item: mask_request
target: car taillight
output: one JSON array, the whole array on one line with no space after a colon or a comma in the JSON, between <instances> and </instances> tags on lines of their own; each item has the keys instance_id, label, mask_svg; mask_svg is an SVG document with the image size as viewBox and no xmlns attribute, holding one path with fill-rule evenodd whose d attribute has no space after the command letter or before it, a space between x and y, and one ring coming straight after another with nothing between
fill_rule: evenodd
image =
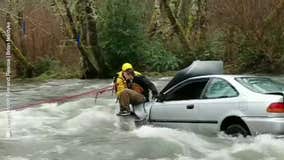
<instances>
[{"instance_id":1,"label":"car taillight","mask_svg":"<svg viewBox=\"0 0 284 160\"><path fill-rule=\"evenodd\" d=\"M270 104L271 105L267 108L267 112L278 113L284 113L284 103L274 103Z\"/></svg>"}]
</instances>

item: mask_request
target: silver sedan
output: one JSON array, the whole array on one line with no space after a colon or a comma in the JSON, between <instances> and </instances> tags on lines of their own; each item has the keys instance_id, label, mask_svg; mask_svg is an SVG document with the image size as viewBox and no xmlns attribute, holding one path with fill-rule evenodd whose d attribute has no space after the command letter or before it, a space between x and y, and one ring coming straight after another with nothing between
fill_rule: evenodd
<instances>
[{"instance_id":1,"label":"silver sedan","mask_svg":"<svg viewBox=\"0 0 284 160\"><path fill-rule=\"evenodd\" d=\"M190 78L166 91L157 101L136 107L136 112L139 117L143 117L148 123L163 126L186 129L207 133L216 133L223 130L225 133L234 135L238 134L247 135L254 135L264 133L269 133L279 135L284 135L284 108L283 97L284 85L265 77L249 76L219 75L209 75Z\"/></svg>"},{"instance_id":2,"label":"silver sedan","mask_svg":"<svg viewBox=\"0 0 284 160\"><path fill-rule=\"evenodd\" d=\"M218 132L223 131L228 134L235 135L241 134L245 136L266 133L278 135L284 135L284 106L283 99L284 85L267 77L257 76L223 75L208 75L204 76L196 76L189 78L170 86L160 94L159 98L155 101L140 105L135 107L135 113L141 119L136 123L145 122L156 125L184 129L206 133L211 133L215 134Z\"/></svg>"}]
</instances>

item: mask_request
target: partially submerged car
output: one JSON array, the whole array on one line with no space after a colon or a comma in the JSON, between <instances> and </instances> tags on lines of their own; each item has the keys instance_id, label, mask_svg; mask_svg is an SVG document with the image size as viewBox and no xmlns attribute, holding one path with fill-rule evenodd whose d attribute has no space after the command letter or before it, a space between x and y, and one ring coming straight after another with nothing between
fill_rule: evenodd
<instances>
[{"instance_id":1,"label":"partially submerged car","mask_svg":"<svg viewBox=\"0 0 284 160\"><path fill-rule=\"evenodd\" d=\"M142 120L137 122L176 128L187 129L194 131L209 133L215 133L223 131L227 134L236 135L241 134L245 136L266 133L278 135L284 135L284 105L283 100L284 84L274 81L268 77L256 76L228 75L223 75L223 63L220 61L195 61L192 65L177 73L176 75L161 92L160 95L156 101L143 104L135 107L135 113Z\"/></svg>"}]
</instances>

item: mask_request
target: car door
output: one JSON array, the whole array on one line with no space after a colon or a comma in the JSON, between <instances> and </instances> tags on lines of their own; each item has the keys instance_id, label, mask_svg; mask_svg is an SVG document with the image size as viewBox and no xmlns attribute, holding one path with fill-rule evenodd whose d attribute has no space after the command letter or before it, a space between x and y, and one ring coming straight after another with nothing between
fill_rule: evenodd
<instances>
[{"instance_id":1,"label":"car door","mask_svg":"<svg viewBox=\"0 0 284 160\"><path fill-rule=\"evenodd\" d=\"M203 78L201 79L189 80L179 85L170 91L166 92L162 101L163 102L155 102L152 106L149 119L151 123L158 124L162 126L167 126L169 127L189 129L195 130L198 122L198 113L197 106L200 100L201 95L206 85L210 78Z\"/></svg>"},{"instance_id":2,"label":"car door","mask_svg":"<svg viewBox=\"0 0 284 160\"><path fill-rule=\"evenodd\" d=\"M202 96L202 100L199 103L199 107L198 105L199 111L199 120L205 122L211 122L209 123L203 123L199 125L199 130L206 133L215 133L219 131L218 125L218 121L220 121L224 116L225 115L229 113L236 113L240 110L239 109L240 100L238 91L227 81L223 79L219 78L212 78L209 82Z\"/></svg>"}]
</instances>

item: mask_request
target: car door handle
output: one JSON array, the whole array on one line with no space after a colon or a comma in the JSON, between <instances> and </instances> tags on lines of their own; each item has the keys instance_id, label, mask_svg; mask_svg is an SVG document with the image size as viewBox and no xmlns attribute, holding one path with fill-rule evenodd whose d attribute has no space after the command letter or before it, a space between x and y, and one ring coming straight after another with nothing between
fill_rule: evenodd
<instances>
[{"instance_id":1,"label":"car door handle","mask_svg":"<svg viewBox=\"0 0 284 160\"><path fill-rule=\"evenodd\" d=\"M192 104L193 105L188 105L187 104L186 109L194 109L194 105Z\"/></svg>"}]
</instances>

